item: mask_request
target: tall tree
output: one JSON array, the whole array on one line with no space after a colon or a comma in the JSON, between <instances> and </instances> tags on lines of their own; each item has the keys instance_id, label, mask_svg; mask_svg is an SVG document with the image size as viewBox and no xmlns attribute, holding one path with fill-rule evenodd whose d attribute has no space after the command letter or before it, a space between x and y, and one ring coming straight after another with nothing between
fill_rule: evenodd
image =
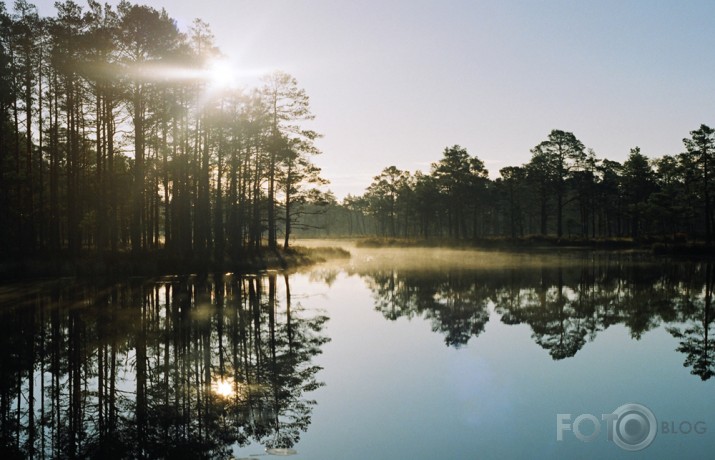
<instances>
[{"instance_id":1,"label":"tall tree","mask_svg":"<svg viewBox=\"0 0 715 460\"><path fill-rule=\"evenodd\" d=\"M637 238L643 225L642 219L648 198L654 190L654 181L653 172L647 157L640 153L640 148L636 147L631 149L629 157L623 164L622 183L624 190L624 194L631 219L630 226L632 238Z\"/></svg>"},{"instance_id":2,"label":"tall tree","mask_svg":"<svg viewBox=\"0 0 715 460\"><path fill-rule=\"evenodd\" d=\"M114 79L117 71L117 40L119 29L119 16L109 5L103 5L93 0L89 1L89 10L86 15L87 29L84 35L87 52L85 64L82 68L82 75L89 82L94 100L95 158L94 196L93 211L96 224L95 233L95 245L98 250L104 250L107 243L116 252L116 233L113 229L116 225L116 198L114 165L117 99L117 86Z\"/></svg>"},{"instance_id":3,"label":"tall tree","mask_svg":"<svg viewBox=\"0 0 715 460\"><path fill-rule=\"evenodd\" d=\"M542 158L548 172L552 179L553 189L556 200L557 234L559 238L563 236L563 218L564 208L567 203L568 181L573 171L581 167L586 157L583 144L572 133L559 130L552 130L547 139L532 149L533 158Z\"/></svg>"},{"instance_id":4,"label":"tall tree","mask_svg":"<svg viewBox=\"0 0 715 460\"><path fill-rule=\"evenodd\" d=\"M436 222L439 218L439 210L440 206L439 199L439 188L436 179L431 175L417 171L414 175L414 196L416 204L415 209L420 233L423 238L430 238L434 228L437 233L440 229Z\"/></svg>"},{"instance_id":5,"label":"tall tree","mask_svg":"<svg viewBox=\"0 0 715 460\"><path fill-rule=\"evenodd\" d=\"M409 173L398 169L394 165L384 169L380 175L374 177L373 181L366 191L365 195L368 202L370 211L379 219L382 236L397 236L397 231L396 222L398 193L400 188L409 177Z\"/></svg>"},{"instance_id":6,"label":"tall tree","mask_svg":"<svg viewBox=\"0 0 715 460\"><path fill-rule=\"evenodd\" d=\"M523 237L524 231L522 209L524 198L522 191L526 173L525 168L519 167L505 167L499 170L501 176L503 187L507 190L505 191L507 198L508 206L509 234L512 238L516 238L517 234Z\"/></svg>"},{"instance_id":7,"label":"tall tree","mask_svg":"<svg viewBox=\"0 0 715 460\"><path fill-rule=\"evenodd\" d=\"M655 191L651 195L649 199L649 205L656 224L662 234L671 234L675 239L677 232L687 232L687 223L692 220L691 212L693 208L686 192L683 179L683 166L675 156L666 155L654 160L654 176L656 183L654 187Z\"/></svg>"},{"instance_id":8,"label":"tall tree","mask_svg":"<svg viewBox=\"0 0 715 460\"><path fill-rule=\"evenodd\" d=\"M207 82L203 79L197 79L195 90L195 105L197 110L194 121L193 145L195 162L196 184L196 200L194 208L194 247L195 255L201 260L208 260L212 241L211 228L211 186L210 182L211 172L212 154L214 150L213 127L208 118L216 102L209 99L207 93ZM205 68L214 59L218 56L218 51L214 43L214 37L208 24L196 18L193 23L189 33L190 37L189 43L193 54L193 59L201 68Z\"/></svg>"},{"instance_id":9,"label":"tall tree","mask_svg":"<svg viewBox=\"0 0 715 460\"><path fill-rule=\"evenodd\" d=\"M543 237L548 234L549 211L551 196L552 185L554 180L553 173L549 160L546 155L538 153L533 155L529 163L525 165L526 175L526 179L529 188L535 190L538 200L540 229L540 233Z\"/></svg>"},{"instance_id":10,"label":"tall tree","mask_svg":"<svg viewBox=\"0 0 715 460\"><path fill-rule=\"evenodd\" d=\"M699 169L699 192L703 210L704 217L706 241L711 244L714 223L713 222L712 202L710 194L711 184L713 180L712 170L715 159L715 130L706 125L702 124L699 129L690 132L691 137L683 139L688 154Z\"/></svg>"},{"instance_id":11,"label":"tall tree","mask_svg":"<svg viewBox=\"0 0 715 460\"><path fill-rule=\"evenodd\" d=\"M11 212L11 193L12 173L14 169L11 164L12 160L9 154L13 149L12 145L13 137L11 127L11 110L15 97L10 46L11 30L12 22L4 3L0 3L0 253L4 253L10 249L10 243L13 239L11 228L12 219Z\"/></svg>"},{"instance_id":12,"label":"tall tree","mask_svg":"<svg viewBox=\"0 0 715 460\"><path fill-rule=\"evenodd\" d=\"M24 116L24 167L16 166L18 171L22 170L20 194L20 205L23 210L20 215L19 240L21 251L35 251L35 231L36 207L35 202L36 172L33 167L35 163L35 151L33 139L34 134L33 130L34 116L37 111L34 102L36 98L36 72L39 56L39 44L41 23L35 6L24 0L16 0L14 4L13 31L12 48L13 64L15 68L15 83L18 96L22 101ZM16 126L19 132L19 126L16 122ZM15 148L19 151L20 145Z\"/></svg>"},{"instance_id":13,"label":"tall tree","mask_svg":"<svg viewBox=\"0 0 715 460\"><path fill-rule=\"evenodd\" d=\"M79 74L79 70L85 57L82 36L85 23L81 8L72 1L56 4L58 15L51 25L52 47L52 59L57 70L58 82L55 104L55 123L60 123L59 118L63 117L65 135L58 134L56 141L64 152L66 175L65 191L66 221L66 237L68 249L72 255L77 256L81 248L82 238L81 220L85 210L82 178L83 154L86 146L84 136L85 119L84 114L84 91L83 82ZM64 113L60 114L61 109Z\"/></svg>"},{"instance_id":14,"label":"tall tree","mask_svg":"<svg viewBox=\"0 0 715 460\"><path fill-rule=\"evenodd\" d=\"M448 228L449 236L458 238L468 236L467 224L467 214L468 210L464 205L468 203L472 204L473 219L477 220L477 212L480 200L479 194L482 190L488 174L483 162L476 157L471 157L465 148L455 145L444 149L442 159L432 165L432 174L435 178L440 189L447 201L445 206L448 210Z\"/></svg>"},{"instance_id":15,"label":"tall tree","mask_svg":"<svg viewBox=\"0 0 715 460\"><path fill-rule=\"evenodd\" d=\"M318 135L314 132L303 128L300 123L314 118L309 106L309 99L305 91L298 87L297 80L289 74L278 71L264 77L264 85L262 89L262 93L271 121L270 137L267 144L268 152L268 195L267 199L268 227L268 247L274 250L277 246L276 208L277 169L280 162L285 162L285 156L294 150L285 146L295 146L295 142L300 142L303 152L317 153L312 142Z\"/></svg>"},{"instance_id":16,"label":"tall tree","mask_svg":"<svg viewBox=\"0 0 715 460\"><path fill-rule=\"evenodd\" d=\"M144 200L145 196L145 165L147 98L148 85L155 76L150 73L151 67L169 56L179 43L180 35L174 22L164 10L160 11L147 6L133 5L123 0L118 7L120 18L120 44L122 52L121 61L127 70L129 76L128 83L127 99L131 107L131 114L134 130L134 157L132 210L131 219L131 234L132 250L136 253L145 247L143 237L145 226Z\"/></svg>"},{"instance_id":17,"label":"tall tree","mask_svg":"<svg viewBox=\"0 0 715 460\"><path fill-rule=\"evenodd\" d=\"M320 169L311 162L305 152L316 152L311 146L307 146L298 139L293 139L292 145L286 145L282 156L281 168L282 172L280 182L284 192L284 208L285 212L284 219L284 239L283 248L288 250L293 223L297 216L301 214L303 205L308 201L317 202L310 197L320 197L319 192L316 196L316 186L326 185L327 181L320 176Z\"/></svg>"}]
</instances>

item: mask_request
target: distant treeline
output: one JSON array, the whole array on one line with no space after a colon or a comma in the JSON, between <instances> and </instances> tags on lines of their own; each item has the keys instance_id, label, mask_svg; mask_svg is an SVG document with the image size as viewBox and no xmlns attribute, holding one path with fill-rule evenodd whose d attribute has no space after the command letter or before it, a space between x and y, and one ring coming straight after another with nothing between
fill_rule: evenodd
<instances>
[{"instance_id":1,"label":"distant treeline","mask_svg":"<svg viewBox=\"0 0 715 460\"><path fill-rule=\"evenodd\" d=\"M293 77L279 71L266 76L259 88L238 90L219 87L218 83L232 76L215 64L221 58L208 25L197 19L187 32L181 32L166 11L122 1L116 8L90 0L86 9L71 1L57 2L57 17L40 18L34 5L18 0L10 13L0 1L0 255L107 253L131 249L136 254L163 247L178 258L224 260L265 246L276 248L281 235L287 246L292 222L305 200L321 201L320 193L312 186L323 182L310 158L318 152L313 142L318 134L303 127L312 118L308 98Z\"/></svg>"},{"instance_id":2,"label":"distant treeline","mask_svg":"<svg viewBox=\"0 0 715 460\"><path fill-rule=\"evenodd\" d=\"M711 244L714 225L712 189L715 182L715 130L702 124L684 140L684 152L650 160L635 146L624 163L599 158L572 133L553 129L546 139L531 150L532 158L527 164L502 168L498 179L490 179L483 162L458 145L446 148L441 159L433 164L429 173L403 171L393 166L385 168L374 180L362 196L349 196L338 206L336 202L322 223L327 225L327 233L347 235L375 235L387 237L474 239L489 237L519 238L534 235L547 235L558 238L632 238L636 240L653 237L674 240L702 239Z\"/></svg>"}]
</instances>

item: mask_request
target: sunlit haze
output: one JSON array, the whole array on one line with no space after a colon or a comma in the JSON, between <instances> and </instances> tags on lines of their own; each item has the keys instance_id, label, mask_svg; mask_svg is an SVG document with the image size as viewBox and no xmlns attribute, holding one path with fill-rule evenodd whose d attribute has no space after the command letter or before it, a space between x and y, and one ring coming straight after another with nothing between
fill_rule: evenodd
<instances>
[{"instance_id":1,"label":"sunlit haze","mask_svg":"<svg viewBox=\"0 0 715 460\"><path fill-rule=\"evenodd\" d=\"M714 124L715 93L712 88L715 4L707 1L674 2L656 1L462 1L446 2L424 1L360 2L312 0L231 1L148 0L142 3L158 8L164 7L185 31L196 17L208 22L228 63L217 65L212 76L215 85L229 85L232 72L244 72L246 85L256 81L256 69L281 69L295 76L310 97L315 119L312 128L324 135L317 143L324 154L315 159L339 199L349 193L360 194L382 167L393 165L405 170L428 170L431 162L438 160L444 147L458 143L483 160L494 178L502 166L524 164L530 157L529 150L544 139L553 128L572 132L599 157L622 161L633 146L640 146L645 155L652 157L682 152L682 139L703 123ZM54 15L53 0L35 1L42 15Z\"/></svg>"}]
</instances>

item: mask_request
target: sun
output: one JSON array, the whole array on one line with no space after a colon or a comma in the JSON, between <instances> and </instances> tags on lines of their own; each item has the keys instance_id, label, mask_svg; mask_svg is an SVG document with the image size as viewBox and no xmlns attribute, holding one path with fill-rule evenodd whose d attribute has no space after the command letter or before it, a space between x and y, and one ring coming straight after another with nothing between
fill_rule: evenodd
<instances>
[{"instance_id":1,"label":"sun","mask_svg":"<svg viewBox=\"0 0 715 460\"><path fill-rule=\"evenodd\" d=\"M233 379L227 378L222 378L211 383L212 389L215 394L221 397L226 398L230 398L236 394L234 387Z\"/></svg>"},{"instance_id":2,"label":"sun","mask_svg":"<svg viewBox=\"0 0 715 460\"><path fill-rule=\"evenodd\" d=\"M238 73L235 68L230 65L230 63L223 59L217 59L210 62L206 70L206 78L213 89L225 89L235 87L238 83L237 79Z\"/></svg>"}]
</instances>

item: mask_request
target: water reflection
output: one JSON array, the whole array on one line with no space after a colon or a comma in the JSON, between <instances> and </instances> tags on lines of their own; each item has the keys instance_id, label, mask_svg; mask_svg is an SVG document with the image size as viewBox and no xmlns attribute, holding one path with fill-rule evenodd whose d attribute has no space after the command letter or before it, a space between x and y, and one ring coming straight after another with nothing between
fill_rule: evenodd
<instances>
[{"instance_id":1,"label":"water reflection","mask_svg":"<svg viewBox=\"0 0 715 460\"><path fill-rule=\"evenodd\" d=\"M378 272L367 275L368 283L375 296L375 308L383 314L386 319L393 320L403 316L407 317L422 316L430 321L434 331L444 334L446 345L458 347L467 343L472 336L477 336L482 333L489 318L488 303L491 294L487 286L474 276L460 272L452 273L435 273L431 272L405 273L393 271Z\"/></svg>"},{"instance_id":2,"label":"water reflection","mask_svg":"<svg viewBox=\"0 0 715 460\"><path fill-rule=\"evenodd\" d=\"M0 434L4 458L65 458L84 457L107 458L187 458L228 457L232 447L255 441L273 449L291 449L310 424L313 404L305 395L321 385L316 376L319 368L311 362L328 339L322 331L327 318L291 304L289 278L273 274L260 277L236 277L174 278L152 282L138 281L100 286L70 282L27 285L1 291L2 315L0 322Z\"/></svg>"},{"instance_id":3,"label":"water reflection","mask_svg":"<svg viewBox=\"0 0 715 460\"><path fill-rule=\"evenodd\" d=\"M484 332L491 306L501 322L508 325L526 324L530 327L533 340L556 360L573 357L589 342L595 341L599 333L616 324L626 325L633 339L637 340L650 330L663 326L681 343L676 350L686 355L684 365L705 381L713 376L715 355L711 336L715 316L712 303L714 275L712 262L655 263L638 255L618 254L585 255L578 265L571 260L563 264L546 263L541 266L477 269L433 270L413 269L392 270L383 268L359 273L366 279L373 294L375 307L388 320L419 316L429 321L434 331L443 335L448 346L460 347Z\"/></svg>"},{"instance_id":4,"label":"water reflection","mask_svg":"<svg viewBox=\"0 0 715 460\"><path fill-rule=\"evenodd\" d=\"M324 329L328 317L292 300L289 276L275 273L256 276L176 277L150 281L139 279L107 284L84 283L71 280L0 287L0 443L2 458L229 458L234 447L259 443L274 455L290 455L311 423L315 404L310 393L321 386L316 360L328 338ZM686 370L706 381L715 373L712 339L715 268L708 262L662 263L636 255L586 253L561 260L517 259L505 266L469 267L465 264L435 269L394 265L332 269L325 267L310 271L307 281L319 291L349 289L361 311L373 305L385 319L424 318L449 347L480 347L480 338L490 333L489 320L523 327L535 345L554 360L571 359L613 325L622 325L636 341L655 329L666 329L674 339L673 353L681 353ZM369 341L348 353L381 353ZM521 351L503 340L499 342L517 363ZM361 277L369 291L359 281L351 286L342 272ZM344 357L332 366L350 368L354 361Z\"/></svg>"},{"instance_id":5,"label":"water reflection","mask_svg":"<svg viewBox=\"0 0 715 460\"><path fill-rule=\"evenodd\" d=\"M686 355L684 366L692 368L691 374L698 375L705 381L715 375L715 350L712 343L712 331L714 316L712 301L714 277L712 264L707 264L704 286L694 286L698 291L686 297L681 303L682 319L685 324L681 327L670 326L667 329L672 335L680 340L680 346L676 349Z\"/></svg>"}]
</instances>

